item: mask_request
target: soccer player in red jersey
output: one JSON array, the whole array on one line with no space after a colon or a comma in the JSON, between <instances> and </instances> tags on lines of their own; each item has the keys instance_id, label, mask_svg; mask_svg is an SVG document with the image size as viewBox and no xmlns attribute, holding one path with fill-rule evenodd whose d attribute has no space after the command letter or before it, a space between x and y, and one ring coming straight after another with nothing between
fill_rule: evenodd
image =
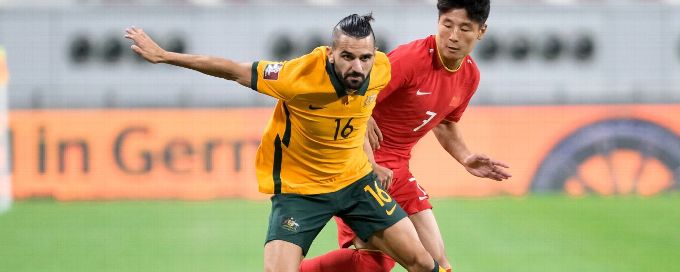
<instances>
[{"instance_id":1,"label":"soccer player in red jersey","mask_svg":"<svg viewBox=\"0 0 680 272\"><path fill-rule=\"evenodd\" d=\"M505 163L491 159L485 155L471 152L466 145L457 124L478 86L480 77L478 69L470 54L487 29L486 22L490 9L490 0L438 0L437 7L439 11L438 34L400 46L388 54L392 68L392 78L388 86L378 95L377 104L373 111L374 122L369 122L368 138L374 151L375 162L374 169L382 181L390 182L389 193L400 204L416 227L420 239L425 247L441 266L451 270L451 265L446 257L443 241L432 210L428 195L410 172L408 168L412 147L431 129L443 148L472 174L479 177L502 181L512 176L503 168L509 168ZM395 263L380 252L374 251L376 247L359 239L343 221L337 218L339 241L342 248L322 256L305 261L300 268L302 272L321 271L389 271ZM359 250L347 249L353 244Z\"/></svg>"}]
</instances>

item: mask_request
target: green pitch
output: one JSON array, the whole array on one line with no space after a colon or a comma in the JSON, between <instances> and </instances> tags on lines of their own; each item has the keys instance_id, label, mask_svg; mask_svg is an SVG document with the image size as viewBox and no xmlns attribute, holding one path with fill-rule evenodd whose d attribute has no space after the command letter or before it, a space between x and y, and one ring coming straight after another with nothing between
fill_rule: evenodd
<instances>
[{"instance_id":1,"label":"green pitch","mask_svg":"<svg viewBox=\"0 0 680 272\"><path fill-rule=\"evenodd\" d=\"M67 271L71 272L136 271L261 271L262 249L269 208L269 202L233 201L199 202L91 202L61 203L50 201L27 201L16 203L10 212L0 216L0 271ZM679 271L680 230L680 194L668 194L653 198L629 197L589 197L576 199L562 196L536 196L520 198L460 199L434 200L435 210L448 250L458 272L529 271L594 271ZM334 224L328 224L313 246L309 256L316 256L336 247Z\"/></svg>"}]
</instances>

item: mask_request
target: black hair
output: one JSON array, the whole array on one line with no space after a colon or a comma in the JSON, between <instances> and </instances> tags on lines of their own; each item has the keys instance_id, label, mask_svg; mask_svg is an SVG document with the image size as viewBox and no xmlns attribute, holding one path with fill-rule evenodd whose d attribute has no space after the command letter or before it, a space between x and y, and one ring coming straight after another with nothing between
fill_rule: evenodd
<instances>
[{"instance_id":1,"label":"black hair","mask_svg":"<svg viewBox=\"0 0 680 272\"><path fill-rule=\"evenodd\" d=\"M374 20L372 13L370 13L362 16L355 14L350 15L340 20L333 30L333 44L334 46L338 37L342 34L359 39L362 39L369 36L372 36L375 42L375 36L370 22Z\"/></svg>"},{"instance_id":2,"label":"black hair","mask_svg":"<svg viewBox=\"0 0 680 272\"><path fill-rule=\"evenodd\" d=\"M490 0L437 0L437 8L439 11L439 17L443 14L448 12L453 9L465 9L467 13L469 18L474 22L479 23L481 26L485 24L490 12Z\"/></svg>"}]
</instances>

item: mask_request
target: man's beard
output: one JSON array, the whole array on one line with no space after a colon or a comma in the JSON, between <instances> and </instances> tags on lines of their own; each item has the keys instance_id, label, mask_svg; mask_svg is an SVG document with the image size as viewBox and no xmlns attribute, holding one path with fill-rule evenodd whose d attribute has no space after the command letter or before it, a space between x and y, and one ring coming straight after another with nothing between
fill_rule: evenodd
<instances>
[{"instance_id":1,"label":"man's beard","mask_svg":"<svg viewBox=\"0 0 680 272\"><path fill-rule=\"evenodd\" d=\"M343 76L344 85L349 89L357 90L358 89L363 85L366 79L364 75L362 74L357 72L353 72ZM349 77L360 77L360 80L350 80Z\"/></svg>"}]
</instances>

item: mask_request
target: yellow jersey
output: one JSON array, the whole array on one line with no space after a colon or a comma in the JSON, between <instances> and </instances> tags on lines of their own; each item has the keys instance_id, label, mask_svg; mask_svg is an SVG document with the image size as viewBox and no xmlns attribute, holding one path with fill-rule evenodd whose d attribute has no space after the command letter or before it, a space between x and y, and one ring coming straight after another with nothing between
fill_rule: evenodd
<instances>
[{"instance_id":1,"label":"yellow jersey","mask_svg":"<svg viewBox=\"0 0 680 272\"><path fill-rule=\"evenodd\" d=\"M270 194L292 193L297 194L320 194L338 191L363 177L372 171L372 167L363 149L367 122L375 105L377 95L390 81L390 64L386 54L377 51L372 70L361 88L350 95L334 72L334 68L327 58L327 47L322 46L299 58L283 62L258 61L252 64L251 88L261 93L277 98L278 102L264 134L256 156L256 169L259 191Z\"/></svg>"}]
</instances>

